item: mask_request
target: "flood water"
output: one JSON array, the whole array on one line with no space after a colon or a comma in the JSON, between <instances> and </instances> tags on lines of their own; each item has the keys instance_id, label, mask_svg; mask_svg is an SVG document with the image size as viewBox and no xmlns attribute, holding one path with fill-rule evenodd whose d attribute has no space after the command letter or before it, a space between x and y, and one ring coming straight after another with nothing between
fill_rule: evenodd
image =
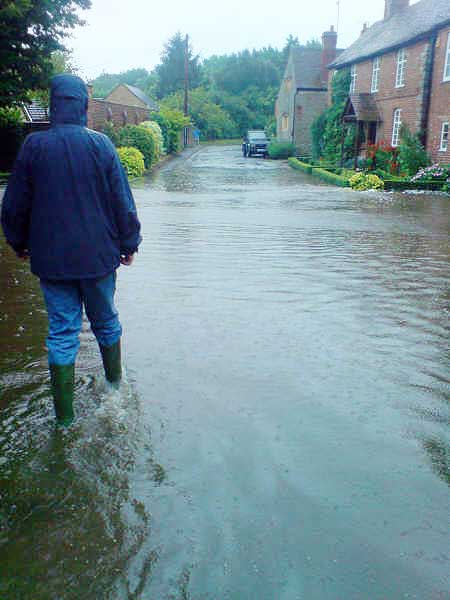
<instances>
[{"instance_id":1,"label":"flood water","mask_svg":"<svg viewBox=\"0 0 450 600\"><path fill-rule=\"evenodd\" d=\"M279 162L241 158L238 147L209 146L167 164L151 178L133 185L145 239L133 267L119 269L117 300L124 329L124 350L127 379L119 393L106 388L94 339L85 323L77 366L76 425L65 434L55 430L45 354L46 317L37 281L0 241L0 600L353 600L448 599L449 420L450 197L436 194L358 193L321 184Z\"/></svg>"}]
</instances>

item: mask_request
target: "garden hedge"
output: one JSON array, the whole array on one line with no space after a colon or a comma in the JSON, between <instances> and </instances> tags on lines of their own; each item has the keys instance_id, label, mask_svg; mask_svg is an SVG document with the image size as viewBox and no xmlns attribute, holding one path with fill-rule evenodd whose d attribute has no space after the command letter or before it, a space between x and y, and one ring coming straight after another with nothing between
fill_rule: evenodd
<instances>
[{"instance_id":1,"label":"garden hedge","mask_svg":"<svg viewBox=\"0 0 450 600\"><path fill-rule=\"evenodd\" d=\"M331 172L321 168L313 168L312 171L312 175L328 183L341 187L349 187L350 185L348 178Z\"/></svg>"},{"instance_id":2,"label":"garden hedge","mask_svg":"<svg viewBox=\"0 0 450 600\"><path fill-rule=\"evenodd\" d=\"M288 161L289 165L293 168L302 172L309 174L311 174L312 170L312 165L308 164L297 159L297 158L292 157L288 159Z\"/></svg>"}]
</instances>

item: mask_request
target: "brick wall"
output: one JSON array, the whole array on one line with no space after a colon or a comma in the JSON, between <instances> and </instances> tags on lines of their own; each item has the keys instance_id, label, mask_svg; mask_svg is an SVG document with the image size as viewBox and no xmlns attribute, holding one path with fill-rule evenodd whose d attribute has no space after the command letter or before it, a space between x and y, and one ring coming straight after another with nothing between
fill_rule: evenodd
<instances>
[{"instance_id":1,"label":"brick wall","mask_svg":"<svg viewBox=\"0 0 450 600\"><path fill-rule=\"evenodd\" d=\"M426 63L431 54L433 39L431 37L406 47L407 59L405 85L399 88L395 88L397 64L397 51L386 53L380 57L380 71L378 91L374 93L381 121L378 125L377 134L377 141L385 141L391 144L394 111L399 108L402 110L402 123L406 124L413 133L421 132L423 115L426 108ZM447 44L450 28L448 27L438 33L435 51L431 99L428 116L427 139L427 150L435 162L450 163L450 148L445 152L439 150L443 123L450 121L450 81L443 81ZM371 93L373 59L356 64L357 80L355 93Z\"/></svg>"},{"instance_id":2,"label":"brick wall","mask_svg":"<svg viewBox=\"0 0 450 600\"><path fill-rule=\"evenodd\" d=\"M150 111L146 108L142 108L134 106L118 104L113 102L90 98L88 109L88 127L98 131L102 131L105 122L110 121L117 127L121 127L127 124L138 124L150 118Z\"/></svg>"},{"instance_id":3,"label":"brick wall","mask_svg":"<svg viewBox=\"0 0 450 600\"><path fill-rule=\"evenodd\" d=\"M450 29L449 26L439 32L437 37L433 75L432 93L427 141L427 149L434 161L444 163L450 163L450 144L446 152L439 151L441 138L442 124L450 121L450 81L443 81L444 75L445 57Z\"/></svg>"},{"instance_id":4,"label":"brick wall","mask_svg":"<svg viewBox=\"0 0 450 600\"><path fill-rule=\"evenodd\" d=\"M399 108L402 110L402 123L406 124L413 133L419 132L421 127L421 119L423 103L423 93L425 69L424 70L430 43L426 40L406 47L407 61L404 87L395 88L397 65L397 51L386 53L380 57L380 69L378 91L373 93L376 101L381 120L377 132L377 141L383 140L390 143L392 138L392 128L394 111ZM356 93L371 93L373 64L373 59L356 64L357 76Z\"/></svg>"}]
</instances>

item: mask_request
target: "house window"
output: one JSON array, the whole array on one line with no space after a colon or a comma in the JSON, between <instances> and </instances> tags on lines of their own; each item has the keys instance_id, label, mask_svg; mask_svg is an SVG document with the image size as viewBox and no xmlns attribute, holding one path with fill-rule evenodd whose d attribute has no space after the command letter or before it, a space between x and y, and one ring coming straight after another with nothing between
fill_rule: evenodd
<instances>
[{"instance_id":1,"label":"house window","mask_svg":"<svg viewBox=\"0 0 450 600\"><path fill-rule=\"evenodd\" d=\"M438 150L445 152L448 150L449 132L449 122L444 122L442 125L441 134L440 149Z\"/></svg>"},{"instance_id":2,"label":"house window","mask_svg":"<svg viewBox=\"0 0 450 600\"><path fill-rule=\"evenodd\" d=\"M392 145L393 147L397 147L399 145L400 141L400 131L402 123L401 118L401 109L397 108L394 112L393 120L392 141Z\"/></svg>"},{"instance_id":3,"label":"house window","mask_svg":"<svg viewBox=\"0 0 450 600\"><path fill-rule=\"evenodd\" d=\"M287 114L283 114L282 119L282 126L281 124L282 130L287 130L288 128L288 116Z\"/></svg>"},{"instance_id":4,"label":"house window","mask_svg":"<svg viewBox=\"0 0 450 600\"><path fill-rule=\"evenodd\" d=\"M396 80L395 87L403 87L405 84L406 69L407 57L405 49L401 49L398 51L397 58Z\"/></svg>"},{"instance_id":5,"label":"house window","mask_svg":"<svg viewBox=\"0 0 450 600\"><path fill-rule=\"evenodd\" d=\"M349 93L351 94L355 93L356 89L357 79L357 74L356 65L352 65L351 68L350 75L351 77Z\"/></svg>"},{"instance_id":6,"label":"house window","mask_svg":"<svg viewBox=\"0 0 450 600\"><path fill-rule=\"evenodd\" d=\"M444 71L444 81L450 81L450 32L448 35L446 53L446 57Z\"/></svg>"},{"instance_id":7,"label":"house window","mask_svg":"<svg viewBox=\"0 0 450 600\"><path fill-rule=\"evenodd\" d=\"M372 77L371 90L372 93L377 92L379 88L380 65L380 57L376 57L373 61Z\"/></svg>"}]
</instances>

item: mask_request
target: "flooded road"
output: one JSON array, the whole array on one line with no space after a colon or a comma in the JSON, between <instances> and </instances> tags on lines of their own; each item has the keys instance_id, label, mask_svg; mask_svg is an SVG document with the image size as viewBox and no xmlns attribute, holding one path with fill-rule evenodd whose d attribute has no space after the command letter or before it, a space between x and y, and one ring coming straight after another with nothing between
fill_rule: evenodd
<instances>
[{"instance_id":1,"label":"flooded road","mask_svg":"<svg viewBox=\"0 0 450 600\"><path fill-rule=\"evenodd\" d=\"M124 330L124 349L127 381L118 393L104 386L95 341L85 325L77 369L77 423L66 435L55 431L46 370L46 321L38 283L0 240L0 600L101 600L431 600L449 598L448 578L449 438L448 434L450 269L449 252L450 203L447 195L359 193L322 185L278 162L241 158L238 147L208 147L173 161L133 187L145 238L134 266L120 269L118 303Z\"/></svg>"}]
</instances>

